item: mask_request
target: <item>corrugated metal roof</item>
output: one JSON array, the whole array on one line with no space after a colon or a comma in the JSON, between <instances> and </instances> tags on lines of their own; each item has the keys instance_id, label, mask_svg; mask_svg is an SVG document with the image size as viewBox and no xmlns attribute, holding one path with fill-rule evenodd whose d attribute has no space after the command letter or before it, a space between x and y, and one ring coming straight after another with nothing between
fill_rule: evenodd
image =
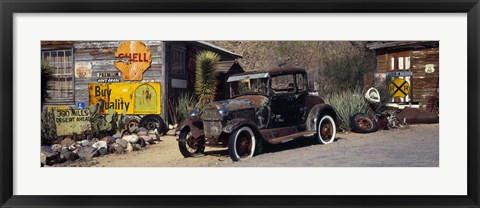
<instances>
[{"instance_id":1,"label":"corrugated metal roof","mask_svg":"<svg viewBox=\"0 0 480 208\"><path fill-rule=\"evenodd\" d=\"M216 49L224 52L238 57L242 57L242 56L226 49L220 47L213 44L209 43L205 41L194 41L196 42L209 47L214 48Z\"/></svg>"}]
</instances>

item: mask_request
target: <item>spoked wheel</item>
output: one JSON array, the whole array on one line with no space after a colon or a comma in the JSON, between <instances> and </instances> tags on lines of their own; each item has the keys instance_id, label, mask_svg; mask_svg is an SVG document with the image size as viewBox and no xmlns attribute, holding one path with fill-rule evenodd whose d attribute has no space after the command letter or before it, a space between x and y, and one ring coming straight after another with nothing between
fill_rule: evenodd
<instances>
[{"instance_id":1,"label":"spoked wheel","mask_svg":"<svg viewBox=\"0 0 480 208\"><path fill-rule=\"evenodd\" d=\"M179 149L181 153L184 157L193 157L197 155L203 154L205 147L205 139L204 137L194 138L189 130L187 130L189 129L182 131L179 136L179 142L178 140Z\"/></svg>"},{"instance_id":2,"label":"spoked wheel","mask_svg":"<svg viewBox=\"0 0 480 208\"><path fill-rule=\"evenodd\" d=\"M232 160L234 161L238 161L243 158L246 158L253 157L255 150L255 145L256 143L255 136L250 127L244 126L237 130L232 134L230 135L228 144L228 148L229 154Z\"/></svg>"},{"instance_id":3,"label":"spoked wheel","mask_svg":"<svg viewBox=\"0 0 480 208\"><path fill-rule=\"evenodd\" d=\"M369 133L374 132L378 130L378 125L376 121L370 115L363 113L358 113L351 117L351 125L352 131L359 133Z\"/></svg>"},{"instance_id":4,"label":"spoked wheel","mask_svg":"<svg viewBox=\"0 0 480 208\"><path fill-rule=\"evenodd\" d=\"M318 126L316 136L318 140L319 143L324 144L328 144L333 142L335 138L336 134L336 126L333 118L329 115L325 115L321 117L319 123L318 121Z\"/></svg>"}]
</instances>

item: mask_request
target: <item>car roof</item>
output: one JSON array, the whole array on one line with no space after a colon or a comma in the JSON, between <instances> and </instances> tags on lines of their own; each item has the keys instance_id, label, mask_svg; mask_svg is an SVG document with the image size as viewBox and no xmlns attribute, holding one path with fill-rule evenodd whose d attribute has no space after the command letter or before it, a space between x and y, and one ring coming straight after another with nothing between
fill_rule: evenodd
<instances>
[{"instance_id":1,"label":"car roof","mask_svg":"<svg viewBox=\"0 0 480 208\"><path fill-rule=\"evenodd\" d=\"M306 70L301 68L295 67L282 67L284 68L279 68L273 69L266 71L267 70L260 71L262 70L255 71L251 71L232 75L228 78L227 82L237 81L242 79L246 77L247 76L252 79L259 78L266 78L272 76L277 76L285 74L293 74L300 73L305 74Z\"/></svg>"}]
</instances>

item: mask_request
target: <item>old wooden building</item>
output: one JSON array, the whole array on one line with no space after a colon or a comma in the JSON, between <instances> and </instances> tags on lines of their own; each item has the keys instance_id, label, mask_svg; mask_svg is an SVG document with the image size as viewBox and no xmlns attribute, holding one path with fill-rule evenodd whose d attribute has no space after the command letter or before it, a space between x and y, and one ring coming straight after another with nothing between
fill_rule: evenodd
<instances>
[{"instance_id":1,"label":"old wooden building","mask_svg":"<svg viewBox=\"0 0 480 208\"><path fill-rule=\"evenodd\" d=\"M391 106L397 106L402 107L407 105L433 111L434 105L438 108L439 82L439 41L389 41L387 42L372 42L367 45L368 48L375 51L376 57L376 70L372 84L378 87L386 87L391 97Z\"/></svg>"},{"instance_id":2,"label":"old wooden building","mask_svg":"<svg viewBox=\"0 0 480 208\"><path fill-rule=\"evenodd\" d=\"M177 96L181 92L188 92L193 93L194 71L196 66L195 59L197 53L203 50L210 50L220 55L222 63L230 63L230 67L221 65L221 77L234 72L243 71L239 65L233 70L229 70L241 56L232 52L204 41L150 41L41 41L41 57L48 62L52 72L52 79L48 82L47 91L42 107L55 107L60 108L73 107L82 109L94 104L96 100L108 97L110 101L107 106L119 112L126 108L128 114L159 114L165 119L168 114L168 100Z\"/></svg>"}]
</instances>

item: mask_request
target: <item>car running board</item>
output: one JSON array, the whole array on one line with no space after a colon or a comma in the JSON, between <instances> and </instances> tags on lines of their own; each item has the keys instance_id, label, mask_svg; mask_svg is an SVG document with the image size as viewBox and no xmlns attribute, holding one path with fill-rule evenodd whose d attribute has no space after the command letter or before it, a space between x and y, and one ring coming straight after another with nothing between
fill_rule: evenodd
<instances>
[{"instance_id":1,"label":"car running board","mask_svg":"<svg viewBox=\"0 0 480 208\"><path fill-rule=\"evenodd\" d=\"M312 136L317 132L313 131L302 131L304 132L300 132L293 134L281 137L275 138L273 138L269 140L267 141L272 144L276 144L288 142L300 137L308 137Z\"/></svg>"}]
</instances>

